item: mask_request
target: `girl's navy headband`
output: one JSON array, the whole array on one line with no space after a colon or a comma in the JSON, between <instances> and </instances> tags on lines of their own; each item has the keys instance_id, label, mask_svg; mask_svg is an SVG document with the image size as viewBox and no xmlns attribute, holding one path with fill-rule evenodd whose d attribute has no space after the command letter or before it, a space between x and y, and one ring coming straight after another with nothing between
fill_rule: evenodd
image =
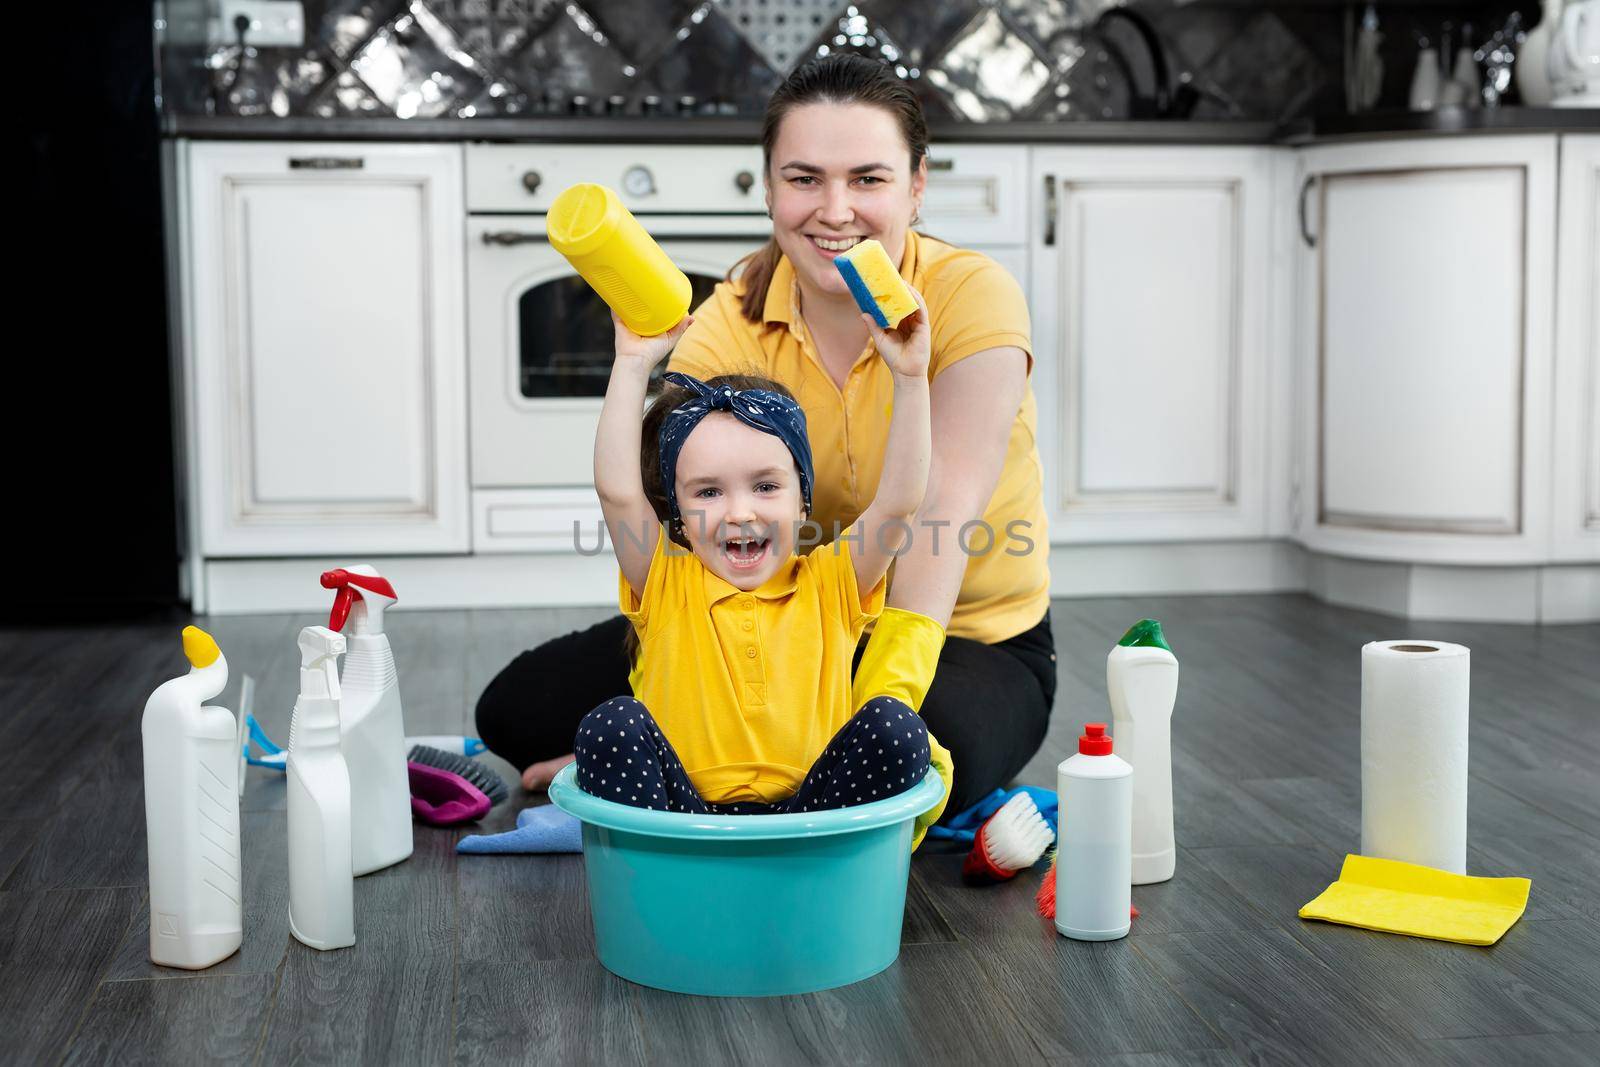
<instances>
[{"instance_id":1,"label":"girl's navy headband","mask_svg":"<svg viewBox=\"0 0 1600 1067\"><path fill-rule=\"evenodd\" d=\"M667 372L664 379L691 392L692 397L668 413L660 428L659 443L660 471L671 519L681 519L675 488L675 473L679 454L690 433L712 411L727 411L747 425L778 437L792 454L800 476L802 498L807 514L812 510L813 463L804 411L797 402L776 392L763 389L735 390L725 385L713 387L691 376L676 372Z\"/></svg>"}]
</instances>

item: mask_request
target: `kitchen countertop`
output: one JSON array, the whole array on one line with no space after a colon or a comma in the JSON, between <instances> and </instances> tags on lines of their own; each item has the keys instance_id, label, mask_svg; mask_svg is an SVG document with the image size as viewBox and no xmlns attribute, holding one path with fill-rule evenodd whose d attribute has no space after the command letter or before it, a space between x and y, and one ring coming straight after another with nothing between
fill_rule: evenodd
<instances>
[{"instance_id":1,"label":"kitchen countertop","mask_svg":"<svg viewBox=\"0 0 1600 1067\"><path fill-rule=\"evenodd\" d=\"M1389 137L1444 136L1477 133L1600 131L1600 109L1510 108L1383 113L1304 120L1286 125L1255 121L1126 121L955 123L934 124L929 131L934 143L1161 144L1304 144ZM684 118L572 117L398 119L394 118L242 118L227 116L167 115L161 120L165 137L242 140L490 141L501 142L757 144L761 122L751 118L703 117Z\"/></svg>"}]
</instances>

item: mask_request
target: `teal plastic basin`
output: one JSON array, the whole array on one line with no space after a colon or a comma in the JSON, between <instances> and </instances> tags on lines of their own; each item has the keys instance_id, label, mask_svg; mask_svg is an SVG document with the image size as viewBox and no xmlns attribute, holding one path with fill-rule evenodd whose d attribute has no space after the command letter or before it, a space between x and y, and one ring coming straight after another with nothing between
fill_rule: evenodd
<instances>
[{"instance_id":1,"label":"teal plastic basin","mask_svg":"<svg viewBox=\"0 0 1600 1067\"><path fill-rule=\"evenodd\" d=\"M552 803L581 820L588 891L599 959L608 970L632 982L676 992L717 996L766 996L804 993L854 983L886 969L898 956L914 818L938 803L944 788L935 770L911 790L884 800L828 812L741 816L708 816L644 810L593 797L577 787L575 764L557 774L549 790Z\"/></svg>"}]
</instances>

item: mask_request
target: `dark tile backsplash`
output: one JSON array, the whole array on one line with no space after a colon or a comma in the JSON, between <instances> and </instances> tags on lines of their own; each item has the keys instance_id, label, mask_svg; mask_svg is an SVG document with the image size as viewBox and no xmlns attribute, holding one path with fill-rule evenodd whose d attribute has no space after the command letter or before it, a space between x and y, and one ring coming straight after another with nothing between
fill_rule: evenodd
<instances>
[{"instance_id":1,"label":"dark tile backsplash","mask_svg":"<svg viewBox=\"0 0 1600 1067\"><path fill-rule=\"evenodd\" d=\"M1258 3L1169 0L1134 0L1138 21L1105 12L1122 5L1104 0L411 0L305 0L307 44L295 49L207 44L205 22L215 17L215 0L166 0L159 32L163 106L169 113L298 116L471 117L650 111L759 115L768 93L796 63L821 52L847 50L882 58L917 89L932 117L948 121L1081 120L1151 117L1157 114L1156 68L1137 21L1153 29L1172 85L1187 87L1179 98L1193 117L1280 120L1344 112L1343 63L1348 28L1362 8L1311 0ZM1463 20L1472 24L1473 43L1481 43L1515 6L1534 18L1537 4L1453 5L1435 2L1380 6L1386 65L1382 106L1403 106L1420 35L1437 43L1442 29L1460 42Z\"/></svg>"}]
</instances>

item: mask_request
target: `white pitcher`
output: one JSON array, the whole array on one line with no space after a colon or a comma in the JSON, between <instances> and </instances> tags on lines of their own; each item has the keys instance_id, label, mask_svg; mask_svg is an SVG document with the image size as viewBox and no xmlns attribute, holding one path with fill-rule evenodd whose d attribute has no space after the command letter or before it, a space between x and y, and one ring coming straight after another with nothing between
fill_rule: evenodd
<instances>
[{"instance_id":1,"label":"white pitcher","mask_svg":"<svg viewBox=\"0 0 1600 1067\"><path fill-rule=\"evenodd\" d=\"M1551 103L1559 107L1600 107L1600 0L1577 0L1566 5L1551 43L1550 70L1554 97Z\"/></svg>"},{"instance_id":2,"label":"white pitcher","mask_svg":"<svg viewBox=\"0 0 1600 1067\"><path fill-rule=\"evenodd\" d=\"M1549 107L1554 94L1550 78L1550 66L1552 43L1561 21L1561 0L1544 0L1538 24L1526 34L1516 52L1514 76L1522 104L1528 107Z\"/></svg>"}]
</instances>

